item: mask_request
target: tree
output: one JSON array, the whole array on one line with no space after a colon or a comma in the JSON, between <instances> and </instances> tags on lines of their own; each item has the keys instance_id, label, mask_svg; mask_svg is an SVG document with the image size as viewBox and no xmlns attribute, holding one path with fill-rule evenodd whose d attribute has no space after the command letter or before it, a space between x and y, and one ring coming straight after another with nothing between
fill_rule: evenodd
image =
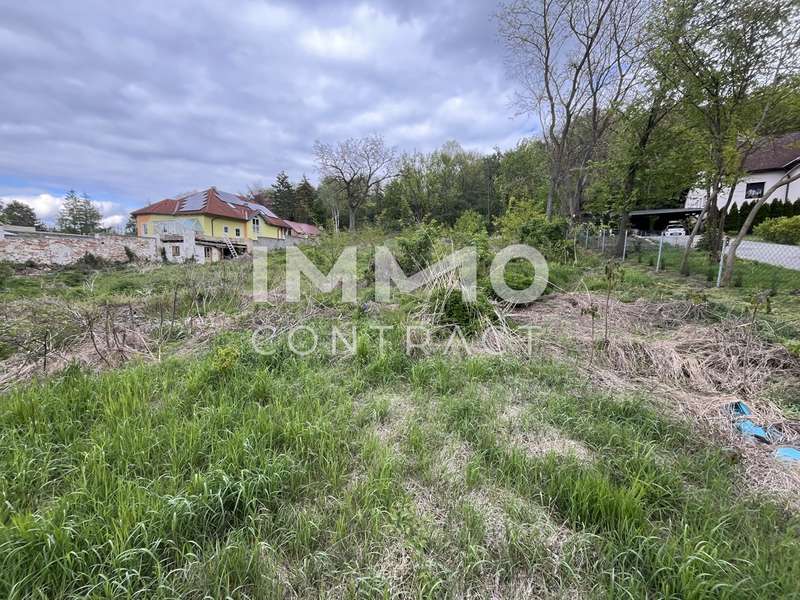
<instances>
[{"instance_id":1,"label":"tree","mask_svg":"<svg viewBox=\"0 0 800 600\"><path fill-rule=\"evenodd\" d=\"M100 223L101 217L99 210L92 203L87 195L78 196L74 190L70 190L65 197L63 205L58 218L57 225L59 230L66 233L80 234L85 235L101 231Z\"/></svg>"},{"instance_id":2,"label":"tree","mask_svg":"<svg viewBox=\"0 0 800 600\"><path fill-rule=\"evenodd\" d=\"M508 51L510 68L522 87L517 99L521 110L538 115L550 158L550 183L546 204L546 216L551 219L557 199L563 214L573 214L579 209L574 198L567 197L564 188L568 171L569 141L578 118L584 116L588 125L588 141L579 157L579 183L597 142L616 115L615 109L633 92L642 57L642 34L648 3L641 0L515 0L503 6L498 16L500 32Z\"/></svg>"},{"instance_id":3,"label":"tree","mask_svg":"<svg viewBox=\"0 0 800 600\"><path fill-rule=\"evenodd\" d=\"M313 185L308 180L304 174L301 181L295 189L294 220L301 222L307 222L312 219L312 211L316 198L316 191Z\"/></svg>"},{"instance_id":4,"label":"tree","mask_svg":"<svg viewBox=\"0 0 800 600\"><path fill-rule=\"evenodd\" d=\"M515 201L532 201L540 205L544 213L549 185L548 156L546 146L541 140L527 139L520 140L516 147L503 153L500 158L499 171L496 183L497 191L505 208Z\"/></svg>"},{"instance_id":5,"label":"tree","mask_svg":"<svg viewBox=\"0 0 800 600\"><path fill-rule=\"evenodd\" d=\"M667 0L657 16L655 26L665 49L656 65L660 75L680 89L685 103L693 110L706 132L708 139L708 165L703 184L709 191L703 214L693 230L682 261L681 270L687 273L689 249L702 221L712 261L717 259L721 241L721 214L718 199L723 185L735 181L743 163L742 154L763 131L769 115L778 104L772 94L784 80L796 74L797 53L796 10L794 0Z\"/></svg>"},{"instance_id":6,"label":"tree","mask_svg":"<svg viewBox=\"0 0 800 600\"><path fill-rule=\"evenodd\" d=\"M347 202L344 189L341 183L338 179L331 177L327 177L321 182L317 190L317 196L319 205L329 211L333 230L338 234L340 227L340 213L341 209Z\"/></svg>"},{"instance_id":7,"label":"tree","mask_svg":"<svg viewBox=\"0 0 800 600\"><path fill-rule=\"evenodd\" d=\"M397 153L395 148L387 146L380 135L372 135L362 138L350 138L335 145L326 144L316 141L314 145L314 150L322 176L338 181L346 199L349 215L349 230L354 232L356 225L356 214L358 209L367 198L374 188L395 175Z\"/></svg>"},{"instance_id":8,"label":"tree","mask_svg":"<svg viewBox=\"0 0 800 600\"><path fill-rule=\"evenodd\" d=\"M295 190L285 171L281 171L277 176L275 181L272 185L271 200L272 198L272 209L279 217L291 220L295 220L294 209L295 211Z\"/></svg>"},{"instance_id":9,"label":"tree","mask_svg":"<svg viewBox=\"0 0 800 600\"><path fill-rule=\"evenodd\" d=\"M384 194L384 208L378 212L377 219L378 224L386 229L397 231L415 221L421 221L409 206L406 197L402 175L391 181L386 187Z\"/></svg>"},{"instance_id":10,"label":"tree","mask_svg":"<svg viewBox=\"0 0 800 600\"><path fill-rule=\"evenodd\" d=\"M18 201L12 201L0 211L0 222L10 225L30 227L34 227L38 225L36 214L30 206Z\"/></svg>"},{"instance_id":11,"label":"tree","mask_svg":"<svg viewBox=\"0 0 800 600\"><path fill-rule=\"evenodd\" d=\"M124 234L130 236L137 236L137 226L136 219L130 215L124 227Z\"/></svg>"},{"instance_id":12,"label":"tree","mask_svg":"<svg viewBox=\"0 0 800 600\"><path fill-rule=\"evenodd\" d=\"M739 231L731 243L725 259L725 268L722 279L722 285L728 285L731 280L735 263L737 250L746 234L752 229L756 216L761 208L777 191L795 181L800 179L800 169L795 172L788 172L783 176L767 190L764 193L762 197L758 199L750 210Z\"/></svg>"}]
</instances>

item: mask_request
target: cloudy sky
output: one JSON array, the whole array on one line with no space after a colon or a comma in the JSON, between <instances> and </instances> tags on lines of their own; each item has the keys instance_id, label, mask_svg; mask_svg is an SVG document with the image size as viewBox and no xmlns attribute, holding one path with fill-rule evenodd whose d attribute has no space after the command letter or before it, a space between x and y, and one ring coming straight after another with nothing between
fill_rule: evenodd
<instances>
[{"instance_id":1,"label":"cloudy sky","mask_svg":"<svg viewBox=\"0 0 800 600\"><path fill-rule=\"evenodd\" d=\"M487 151L497 145L505 149L530 132L531 121L515 116L510 104L513 85L506 75L492 14L497 7L492 1L411 0L258 2L220 0L109 2L105 0L41 1L0 0L0 200L20 199L32 205L44 220L53 220L63 193L72 187L96 200L111 226L124 221L130 209L184 191L213 185L239 193L255 182L270 183L281 169L297 180L304 172L313 180L317 178L311 149L314 140L331 141L377 132L402 150L431 150L454 138L470 149Z\"/></svg>"}]
</instances>

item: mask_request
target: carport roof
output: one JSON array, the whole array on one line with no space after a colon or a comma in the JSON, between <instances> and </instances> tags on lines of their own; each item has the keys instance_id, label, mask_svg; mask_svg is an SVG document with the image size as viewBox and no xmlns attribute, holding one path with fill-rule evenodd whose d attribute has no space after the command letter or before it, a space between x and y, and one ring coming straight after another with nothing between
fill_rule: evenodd
<instances>
[{"instance_id":1,"label":"carport roof","mask_svg":"<svg viewBox=\"0 0 800 600\"><path fill-rule=\"evenodd\" d=\"M702 208L668 208L664 209L646 209L630 211L628 215L632 217L637 216L648 216L690 214L698 214L702 212Z\"/></svg>"}]
</instances>

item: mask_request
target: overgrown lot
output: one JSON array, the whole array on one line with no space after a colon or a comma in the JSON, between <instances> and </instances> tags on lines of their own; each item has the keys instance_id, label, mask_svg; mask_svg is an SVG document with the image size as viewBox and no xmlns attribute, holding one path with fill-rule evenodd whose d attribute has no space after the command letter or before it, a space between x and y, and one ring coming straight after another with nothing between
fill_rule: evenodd
<instances>
[{"instance_id":1,"label":"overgrown lot","mask_svg":"<svg viewBox=\"0 0 800 600\"><path fill-rule=\"evenodd\" d=\"M704 280L654 272L632 261L613 279L600 259L589 255L554 263L548 297L528 307L502 307L474 322L493 333L489 344L477 332L447 353L450 305L436 290L382 308L369 301L370 260L360 257L361 302L356 306L338 304L334 295L314 295L300 307L280 303L282 256L275 254L272 302L255 308L248 300L249 263L242 261L211 267L120 268L85 274L82 283L19 295L12 284L3 293L4 320L22 319L30 307L70 307L74 328L46 367L37 351L17 347L2 365L24 366L0 398L0 596L9 598L108 597L189 598L424 597L524 598L547 597L791 598L800 596L800 517L796 506L797 473L782 467L763 449L743 442L720 411L723 403L743 397L764 417L788 419L798 360L790 352L797 331L787 306L794 298L788 289L772 295L769 311L740 290L705 289ZM320 338L316 350L303 357L291 352L284 331L300 322ZM430 351L408 351L405 326L422 319L436 328ZM332 328L358 332L352 352L332 351ZM334 259L343 240L324 243L308 252L321 267ZM253 346L252 332L267 324L279 333ZM50 312L41 313L42 331L65 326ZM522 325L532 325L531 354L526 353ZM659 354L669 353L671 370L659 368ZM702 372L683 368L705 359Z\"/></svg>"}]
</instances>

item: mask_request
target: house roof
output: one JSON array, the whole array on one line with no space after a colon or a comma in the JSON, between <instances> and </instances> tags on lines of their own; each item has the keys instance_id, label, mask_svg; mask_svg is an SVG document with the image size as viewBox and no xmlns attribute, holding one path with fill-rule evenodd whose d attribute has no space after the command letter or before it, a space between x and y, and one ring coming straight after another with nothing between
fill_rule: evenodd
<instances>
[{"instance_id":1,"label":"house roof","mask_svg":"<svg viewBox=\"0 0 800 600\"><path fill-rule=\"evenodd\" d=\"M264 220L268 223L275 226L287 229L292 229L288 222L278 217L264 217Z\"/></svg>"},{"instance_id":2,"label":"house roof","mask_svg":"<svg viewBox=\"0 0 800 600\"><path fill-rule=\"evenodd\" d=\"M747 158L744 163L745 171L752 172L770 170L785 170L789 168L800 160L800 132L793 132L777 136L763 138L757 142L756 148Z\"/></svg>"},{"instance_id":3,"label":"house roof","mask_svg":"<svg viewBox=\"0 0 800 600\"><path fill-rule=\"evenodd\" d=\"M296 222L285 220L285 221L294 232L299 235L303 235L316 236L320 235L320 230L315 226L311 224Z\"/></svg>"},{"instance_id":4,"label":"house roof","mask_svg":"<svg viewBox=\"0 0 800 600\"><path fill-rule=\"evenodd\" d=\"M130 214L135 215L155 214L167 215L204 214L240 220L248 220L258 213L265 219L269 218L281 220L270 210L261 204L250 202L245 198L239 195L217 190L214 186L205 190L190 192L172 198L168 198L134 211Z\"/></svg>"}]
</instances>

